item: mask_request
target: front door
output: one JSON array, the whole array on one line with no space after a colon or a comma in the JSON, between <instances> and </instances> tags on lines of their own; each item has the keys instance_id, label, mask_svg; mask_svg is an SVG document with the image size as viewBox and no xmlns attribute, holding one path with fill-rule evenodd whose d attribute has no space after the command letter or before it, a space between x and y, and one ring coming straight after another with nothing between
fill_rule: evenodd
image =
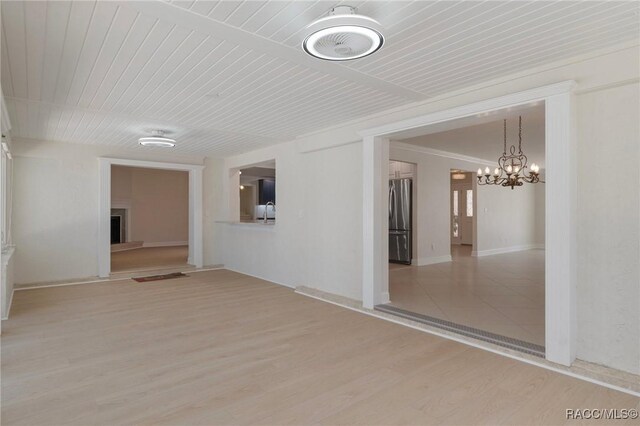
<instances>
[{"instance_id":1,"label":"front door","mask_svg":"<svg viewBox=\"0 0 640 426\"><path fill-rule=\"evenodd\" d=\"M466 244L471 245L473 242L473 216L474 212L473 191L471 183L457 183L451 185L451 240L452 244Z\"/></svg>"}]
</instances>

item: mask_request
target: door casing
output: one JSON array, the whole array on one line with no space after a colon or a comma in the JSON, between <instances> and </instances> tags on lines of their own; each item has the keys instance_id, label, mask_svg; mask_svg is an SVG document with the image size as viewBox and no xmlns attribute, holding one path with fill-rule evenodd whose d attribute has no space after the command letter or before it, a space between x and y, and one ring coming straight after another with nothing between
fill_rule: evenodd
<instances>
[{"instance_id":1,"label":"door casing","mask_svg":"<svg viewBox=\"0 0 640 426\"><path fill-rule=\"evenodd\" d=\"M188 263L199 268L203 268L203 200L202 171L205 166L199 165L123 159L103 157L99 159L99 209L98 214L99 218L98 241L98 277L109 277L111 270L110 232L111 200L111 166L116 165L145 168L188 171L189 176L189 224Z\"/></svg>"},{"instance_id":2,"label":"door casing","mask_svg":"<svg viewBox=\"0 0 640 426\"><path fill-rule=\"evenodd\" d=\"M545 106L546 203L545 222L545 357L549 361L568 366L575 360L577 335L576 292L577 273L576 258L577 247L576 234L577 177L576 160L575 97L573 93L577 85L571 80L484 100L364 130L359 133L363 140L363 227L362 292L363 307L370 309L389 300L388 265L388 224L384 219L386 211L386 188L389 170L389 141L430 125L451 120L518 106L544 102Z\"/></svg>"}]
</instances>

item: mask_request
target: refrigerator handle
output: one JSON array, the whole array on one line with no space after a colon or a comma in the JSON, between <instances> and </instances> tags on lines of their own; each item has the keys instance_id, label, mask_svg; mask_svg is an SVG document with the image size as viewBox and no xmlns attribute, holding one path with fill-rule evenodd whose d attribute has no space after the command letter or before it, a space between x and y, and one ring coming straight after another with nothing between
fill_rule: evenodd
<instances>
[{"instance_id":1,"label":"refrigerator handle","mask_svg":"<svg viewBox=\"0 0 640 426\"><path fill-rule=\"evenodd\" d=\"M391 197L392 187L393 186L389 185L388 198L388 210L389 220L391 217L391 210L392 212L391 205Z\"/></svg>"},{"instance_id":2,"label":"refrigerator handle","mask_svg":"<svg viewBox=\"0 0 640 426\"><path fill-rule=\"evenodd\" d=\"M392 185L390 185L389 190L389 219L391 219L393 214L393 209L394 203L392 202L394 198L394 189Z\"/></svg>"}]
</instances>

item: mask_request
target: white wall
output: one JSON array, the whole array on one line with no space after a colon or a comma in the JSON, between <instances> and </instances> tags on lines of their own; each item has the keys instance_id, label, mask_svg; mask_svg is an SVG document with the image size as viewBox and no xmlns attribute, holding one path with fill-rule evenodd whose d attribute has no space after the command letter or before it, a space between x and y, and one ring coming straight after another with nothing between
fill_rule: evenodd
<instances>
[{"instance_id":1,"label":"white wall","mask_svg":"<svg viewBox=\"0 0 640 426\"><path fill-rule=\"evenodd\" d=\"M224 237L223 262L228 268L290 286L297 286L302 280L301 272L305 262L302 247L305 243L302 233L305 209L301 201L304 197L299 176L301 169L292 144L282 144L277 146L226 159L222 177L225 184L221 198L225 204L223 215L220 219L237 223L231 224L218 224ZM238 224L239 194L237 189L239 184L237 172L231 179L228 170L240 168L273 159L276 161L276 188L277 200L275 225ZM231 198L235 199L236 208L230 208L229 202Z\"/></svg>"},{"instance_id":2,"label":"white wall","mask_svg":"<svg viewBox=\"0 0 640 426\"><path fill-rule=\"evenodd\" d=\"M111 197L112 203L123 203L131 206L129 227L132 241L142 241L146 244L156 245L186 243L188 239L189 218L188 209L189 181L188 172L156 169L150 169L120 166L112 166L111 175Z\"/></svg>"},{"instance_id":3,"label":"white wall","mask_svg":"<svg viewBox=\"0 0 640 426\"><path fill-rule=\"evenodd\" d=\"M535 195L534 193L535 219L534 243L537 247L544 248L545 246L545 213L546 209L545 198L545 185L538 184L534 186ZM544 180L545 176L541 172L541 179Z\"/></svg>"},{"instance_id":4,"label":"white wall","mask_svg":"<svg viewBox=\"0 0 640 426\"><path fill-rule=\"evenodd\" d=\"M225 224L225 261L235 269L291 286L306 285L334 293L360 299L362 286L361 255L361 212L362 188L355 183L362 177L361 139L357 131L481 100L571 79L578 82L579 174L578 192L581 213L578 218L580 249L578 255L579 282L578 293L578 356L582 359L640 374L640 330L638 317L639 283L639 233L638 178L637 173L639 132L637 119L639 59L637 46L627 45L520 73L418 103L389 110L299 138L294 142L243 155L225 163L222 178L224 183L226 169L276 157L278 161L278 224L273 232ZM424 163L418 174L432 173L434 179L442 179L441 185L448 198L448 169L464 167L439 161L432 164ZM447 256L449 241L443 237L430 246L419 248L420 256ZM323 219L320 213L332 199L338 206L346 200L355 200L336 211L337 217ZM604 221L602 217L612 204L600 200L623 200L619 205L625 209L615 212L615 220ZM603 174L620 169L619 164L625 165L625 182L616 184ZM348 231L338 245L333 235L337 230ZM347 173L334 166L343 164L353 173ZM587 170L596 167L596 175L587 175ZM400 158L396 160L415 162L414 158ZM346 175L350 178L346 181L333 178ZM536 232L540 241L539 225Z\"/></svg>"},{"instance_id":5,"label":"white wall","mask_svg":"<svg viewBox=\"0 0 640 426\"><path fill-rule=\"evenodd\" d=\"M361 195L362 178L361 145L354 144L302 154L297 151L295 144L288 143L225 159L225 169L217 176L224 181L226 186L221 195L221 200L227 200L225 208L214 215L213 227L209 218L209 234L224 234L224 248L220 250L213 248L219 254L213 259L221 259L227 268L263 278L292 287L304 285L356 299L361 298L361 248L362 224ZM235 169L272 159L276 160L277 219L275 225L237 224L237 219L230 211L229 197L236 195L234 178L229 178L229 169ZM208 184L213 188L218 187L212 180ZM235 223L218 223L222 221L227 221ZM205 176L205 186L208 180Z\"/></svg>"},{"instance_id":6,"label":"white wall","mask_svg":"<svg viewBox=\"0 0 640 426\"><path fill-rule=\"evenodd\" d=\"M640 86L636 83L579 95L578 108L578 266L578 357L636 373L640 372L640 192L638 185L640 178L638 166L640 157Z\"/></svg>"},{"instance_id":7,"label":"white wall","mask_svg":"<svg viewBox=\"0 0 640 426\"><path fill-rule=\"evenodd\" d=\"M224 237L224 225L215 222L224 219L228 202L223 197L223 180L224 160L216 158L206 158L204 163L205 167L203 171L203 253L205 267L224 264L224 254L225 250Z\"/></svg>"},{"instance_id":8,"label":"white wall","mask_svg":"<svg viewBox=\"0 0 640 426\"><path fill-rule=\"evenodd\" d=\"M353 144L305 154L301 156L304 173L309 177L304 187L306 218L304 237L307 257L305 285L358 300L362 297L362 182L362 144Z\"/></svg>"},{"instance_id":9,"label":"white wall","mask_svg":"<svg viewBox=\"0 0 640 426\"><path fill-rule=\"evenodd\" d=\"M476 186L477 235L474 250L478 256L488 255L505 252L538 248L539 228L544 229L544 210L536 209L537 193L544 193L544 188L536 188L545 184L537 184L525 184L512 190L499 186Z\"/></svg>"},{"instance_id":10,"label":"white wall","mask_svg":"<svg viewBox=\"0 0 640 426\"><path fill-rule=\"evenodd\" d=\"M111 201L112 205L115 203L131 203L132 197L132 172L135 168L129 167L112 165L111 170Z\"/></svg>"},{"instance_id":11,"label":"white wall","mask_svg":"<svg viewBox=\"0 0 640 426\"><path fill-rule=\"evenodd\" d=\"M16 246L15 259L15 283L48 282L76 278L93 277L97 275L98 221L98 157L105 156L124 158L202 164L202 159L163 154L156 150L142 151L128 151L105 147L14 139L14 186L13 239Z\"/></svg>"}]
</instances>

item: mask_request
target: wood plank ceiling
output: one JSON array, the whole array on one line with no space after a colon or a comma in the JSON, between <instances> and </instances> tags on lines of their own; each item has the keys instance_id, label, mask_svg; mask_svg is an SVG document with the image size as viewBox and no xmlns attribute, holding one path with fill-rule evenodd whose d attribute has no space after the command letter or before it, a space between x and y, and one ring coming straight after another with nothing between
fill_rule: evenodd
<instances>
[{"instance_id":1,"label":"wood plank ceiling","mask_svg":"<svg viewBox=\"0 0 640 426\"><path fill-rule=\"evenodd\" d=\"M169 2L1 1L2 24L1 82L16 137L91 144L105 144L137 149L137 139L155 129L165 129L180 142L175 152L224 157L292 139L300 135L378 111L420 100L539 65L638 38L637 2L516 2L352 1L359 12L380 20L388 41L378 54L348 63L332 63L309 58L299 47L304 27L336 5L335 1L180 1Z\"/></svg>"}]
</instances>

